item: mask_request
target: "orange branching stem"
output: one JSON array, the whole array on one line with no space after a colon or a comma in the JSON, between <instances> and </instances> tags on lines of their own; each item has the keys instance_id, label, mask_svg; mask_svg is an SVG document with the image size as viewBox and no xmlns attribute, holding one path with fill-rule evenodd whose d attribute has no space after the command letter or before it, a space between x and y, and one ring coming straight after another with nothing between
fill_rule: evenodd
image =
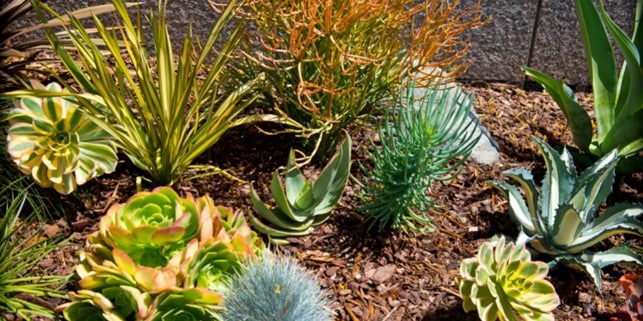
<instances>
[{"instance_id":1,"label":"orange branching stem","mask_svg":"<svg viewBox=\"0 0 643 321\"><path fill-rule=\"evenodd\" d=\"M319 136L340 136L341 129L363 117L373 114L384 108L405 81L411 80L420 85L429 85L438 78L447 80L459 76L466 66L462 59L471 47L463 36L464 31L483 26L479 3L463 9L459 0L427 0L416 4L416 0L246 0L237 15L245 20L247 45L241 49L240 57L245 58L236 68L241 78L264 73L269 86L266 90L270 100L294 120L313 129L325 128ZM329 150L320 153L332 152L333 145L329 144Z\"/></svg>"}]
</instances>

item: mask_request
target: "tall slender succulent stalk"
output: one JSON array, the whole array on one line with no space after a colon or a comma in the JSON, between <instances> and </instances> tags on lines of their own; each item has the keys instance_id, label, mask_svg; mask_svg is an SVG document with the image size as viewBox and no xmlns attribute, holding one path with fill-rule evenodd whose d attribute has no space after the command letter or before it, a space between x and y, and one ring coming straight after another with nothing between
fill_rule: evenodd
<instances>
[{"instance_id":1,"label":"tall slender succulent stalk","mask_svg":"<svg viewBox=\"0 0 643 321\"><path fill-rule=\"evenodd\" d=\"M388 227L425 231L432 228L431 220L426 215L426 211L437 207L432 199L428 198L425 193L435 180L448 180L454 177L453 173L467 158L479 138L475 130L476 123L473 118L469 118L472 104L470 98L454 85L442 85L417 89L411 83L400 96L399 101L393 107L383 125L378 131L381 147L371 141L371 145L376 149L368 154L374 163L372 169L361 164L364 175L359 196L361 200L361 209L370 228L377 227L378 231ZM423 92L422 97L416 99L416 91Z\"/></svg>"}]
</instances>

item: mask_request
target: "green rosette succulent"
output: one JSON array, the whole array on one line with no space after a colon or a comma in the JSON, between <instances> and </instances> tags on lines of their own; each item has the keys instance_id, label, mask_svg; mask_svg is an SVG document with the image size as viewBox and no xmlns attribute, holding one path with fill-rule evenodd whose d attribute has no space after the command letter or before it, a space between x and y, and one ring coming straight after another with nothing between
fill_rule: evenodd
<instances>
[{"instance_id":1,"label":"green rosette succulent","mask_svg":"<svg viewBox=\"0 0 643 321\"><path fill-rule=\"evenodd\" d=\"M61 194L68 194L92 178L115 171L117 163L116 147L110 135L82 113L75 104L63 97L25 97L20 100L19 106L11 111L8 118L10 125L7 137L9 154L20 170L26 174L31 174L37 184L43 187L52 187ZM66 92L58 83L50 83L45 89L55 92Z\"/></svg>"},{"instance_id":2,"label":"green rosette succulent","mask_svg":"<svg viewBox=\"0 0 643 321\"><path fill-rule=\"evenodd\" d=\"M140 192L133 196L127 203L117 204L111 207L100 222L98 240L92 240L91 243L105 244L110 248L117 247L124 251L138 263L145 266L156 267L165 266L172 256L184 249L189 241L198 237L200 227L203 201L197 201L190 195L183 199L170 187L160 187L150 192ZM217 213L216 207L209 207L214 213L206 213L211 215Z\"/></svg>"},{"instance_id":3,"label":"green rosette succulent","mask_svg":"<svg viewBox=\"0 0 643 321\"><path fill-rule=\"evenodd\" d=\"M248 226L240 212L216 205L209 196L195 198L189 195L183 198L169 187L160 187L150 192L142 192L135 195L126 203L113 205L101 221L99 230L88 237L86 249L81 256L81 264L75 269L80 278L79 285L82 290L69 295L73 301L59 308L68 320L86 320L75 310L88 309L100 309L105 320L199 320L212 319L218 312L222 297L219 293L224 288L223 284L242 267L243 263L263 248L263 244Z\"/></svg>"},{"instance_id":4,"label":"green rosette succulent","mask_svg":"<svg viewBox=\"0 0 643 321\"><path fill-rule=\"evenodd\" d=\"M493 321L498 319L509 321L554 321L553 310L560 302L553 286L545 278L548 272L548 266L545 262L532 261L529 252L524 248L524 244L505 243L505 238L501 237L494 246L488 241L481 246L477 257L465 259L461 262L460 271L462 278L458 282L460 293L463 300L463 307L466 312L477 310L479 318L483 321Z\"/></svg>"},{"instance_id":5,"label":"green rosette succulent","mask_svg":"<svg viewBox=\"0 0 643 321\"><path fill-rule=\"evenodd\" d=\"M165 292L159 296L154 300L150 315L145 318L145 321L191 321L214 320L218 320L218 311L222 309L219 305L222 301L222 297L214 292L201 288L194 288L190 289L178 289Z\"/></svg>"}]
</instances>

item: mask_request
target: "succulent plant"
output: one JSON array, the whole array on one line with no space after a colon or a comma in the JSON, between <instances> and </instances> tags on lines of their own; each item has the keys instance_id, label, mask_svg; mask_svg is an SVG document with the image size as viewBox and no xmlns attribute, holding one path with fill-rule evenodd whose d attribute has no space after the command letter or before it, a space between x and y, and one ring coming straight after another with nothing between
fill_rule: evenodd
<instances>
[{"instance_id":1,"label":"succulent plant","mask_svg":"<svg viewBox=\"0 0 643 321\"><path fill-rule=\"evenodd\" d=\"M536 321L555 320L551 311L559 305L559 298L553 286L545 278L548 272L548 267L545 263L531 260L531 256L522 244L505 243L504 237L500 237L494 246L489 241L482 244L476 257L464 259L461 264L460 271L462 278L458 282L459 291L463 300L463 307L466 312L477 310L479 318L483 321L493 321L498 319L509 321Z\"/></svg>"},{"instance_id":2,"label":"succulent plant","mask_svg":"<svg viewBox=\"0 0 643 321\"><path fill-rule=\"evenodd\" d=\"M281 321L307 321L311 320L320 321L332 320L332 312L326 307L327 303L319 286L315 279L309 275L291 259L277 257L271 254L266 248L258 260L251 262L237 275L228 284L229 291L225 294L224 304L225 310L222 315L224 320Z\"/></svg>"},{"instance_id":3,"label":"succulent plant","mask_svg":"<svg viewBox=\"0 0 643 321\"><path fill-rule=\"evenodd\" d=\"M96 310L107 320L200 320L216 317L222 298L219 292L226 287L222 285L242 267L244 261L254 256L262 247L262 243L246 224L241 214L224 207L215 206L211 198L207 196L195 198L190 195L182 198L170 187L160 187L150 192L141 192L135 195L126 203L113 205L101 220L99 230L88 237L86 248L81 257L81 264L77 266L76 271L80 278L80 292L68 294L72 301L59 307L68 320L84 320L82 309Z\"/></svg>"},{"instance_id":4,"label":"succulent plant","mask_svg":"<svg viewBox=\"0 0 643 321\"><path fill-rule=\"evenodd\" d=\"M626 297L625 303L624 303L615 316L610 318L610 321L634 321L643 319L643 274L626 273L619 278L619 282L625 291Z\"/></svg>"},{"instance_id":5,"label":"succulent plant","mask_svg":"<svg viewBox=\"0 0 643 321\"><path fill-rule=\"evenodd\" d=\"M433 229L431 221L425 214L430 208L437 207L432 199L426 197L426 191L436 180L450 180L460 165L467 159L479 137L476 133L474 119L468 117L472 107L471 99L453 84L441 84L426 88L416 88L411 81L399 96L399 100L392 108L385 123L378 131L382 146L378 149L372 141L375 150L368 154L374 164L372 169L363 166L364 180L360 183L362 190L359 195L361 206L360 210L369 224L369 229L375 227L379 230L389 227L405 230L409 229L423 232ZM415 96L420 90L425 90L422 97Z\"/></svg>"},{"instance_id":6,"label":"succulent plant","mask_svg":"<svg viewBox=\"0 0 643 321\"><path fill-rule=\"evenodd\" d=\"M593 280L599 291L601 282L600 269L606 266L620 262L634 262L643 265L643 259L624 245L604 251L595 253L587 250L592 246L613 235L621 233L643 236L643 223L641 219L643 212L643 206L639 204L617 204L605 210L602 215L597 216L597 211L610 193L614 178L618 158L615 149L578 175L569 152L564 148L561 155L550 146L535 136L534 139L545 158L547 169L541 190L537 190L532 174L524 169L513 169L503 172L522 186L525 191L526 202L517 188L504 182L496 181L489 182L509 198L509 214L519 228L520 232L516 242L527 242L539 252L557 257L549 265L560 263L583 269Z\"/></svg>"},{"instance_id":7,"label":"succulent plant","mask_svg":"<svg viewBox=\"0 0 643 321\"><path fill-rule=\"evenodd\" d=\"M315 227L326 221L340 199L346 185L350 171L351 143L350 136L346 135L346 138L342 144L339 151L333 156L316 181L306 180L300 170L296 165L294 151L290 153L284 181L280 179L278 170L273 175L270 189L277 205L274 209L268 208L259 198L255 190L251 188L250 195L253 205L257 211L266 222L262 222L250 214L249 219L251 223L258 231L271 236L271 242L275 244L284 244L288 242L284 237L305 235L313 231Z\"/></svg>"},{"instance_id":8,"label":"succulent plant","mask_svg":"<svg viewBox=\"0 0 643 321\"><path fill-rule=\"evenodd\" d=\"M8 117L10 125L7 138L8 142L8 152L21 171L26 174L31 174L37 184L44 187L52 187L60 193L68 194L74 191L76 187L97 176L114 171L117 163L116 147L109 134L81 113L75 104L63 97L49 97L45 98L25 97L20 100L20 106L12 110ZM59 84L52 82L45 89L55 92L65 92Z\"/></svg>"}]
</instances>

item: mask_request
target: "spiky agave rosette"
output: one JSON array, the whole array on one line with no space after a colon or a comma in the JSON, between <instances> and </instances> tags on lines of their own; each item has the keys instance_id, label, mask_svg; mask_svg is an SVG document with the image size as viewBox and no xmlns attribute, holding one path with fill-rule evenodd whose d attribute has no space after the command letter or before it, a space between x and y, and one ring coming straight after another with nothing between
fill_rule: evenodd
<instances>
[{"instance_id":1,"label":"spiky agave rosette","mask_svg":"<svg viewBox=\"0 0 643 321\"><path fill-rule=\"evenodd\" d=\"M76 270L80 278L79 285L81 290L68 296L73 301L59 307L67 320L86 320L86 314L100 315L102 320L200 320L215 317L220 309L222 284L240 268L244 262L262 248L263 244L249 228L240 212L234 212L228 208L216 206L209 196L195 198L189 194L183 199L170 187L159 187L150 192L140 192L125 203L112 206L101 220L99 231L89 236L85 250L81 255L81 263Z\"/></svg>"},{"instance_id":2,"label":"spiky agave rosette","mask_svg":"<svg viewBox=\"0 0 643 321\"><path fill-rule=\"evenodd\" d=\"M494 246L487 241L480 248L477 257L465 259L461 262L460 271L462 278L457 282L463 302L463 307L466 312L477 310L479 318L484 321L493 321L497 319L511 321L540 321L555 320L551 311L558 306L560 302L553 286L545 278L548 272L548 266L544 262L532 261L529 252L524 248L524 244L505 243L505 238L501 237Z\"/></svg>"},{"instance_id":3,"label":"spiky agave rosette","mask_svg":"<svg viewBox=\"0 0 643 321\"><path fill-rule=\"evenodd\" d=\"M26 174L31 174L35 181L42 187L52 187L61 194L69 194L76 189L77 185L81 185L93 178L115 170L117 163L116 147L110 135L94 123L79 110L76 105L63 97L26 97L21 99L19 107L12 110L8 118L10 125L7 136L8 144L8 152L21 171ZM55 92L66 92L59 84L52 82L45 89Z\"/></svg>"}]
</instances>

